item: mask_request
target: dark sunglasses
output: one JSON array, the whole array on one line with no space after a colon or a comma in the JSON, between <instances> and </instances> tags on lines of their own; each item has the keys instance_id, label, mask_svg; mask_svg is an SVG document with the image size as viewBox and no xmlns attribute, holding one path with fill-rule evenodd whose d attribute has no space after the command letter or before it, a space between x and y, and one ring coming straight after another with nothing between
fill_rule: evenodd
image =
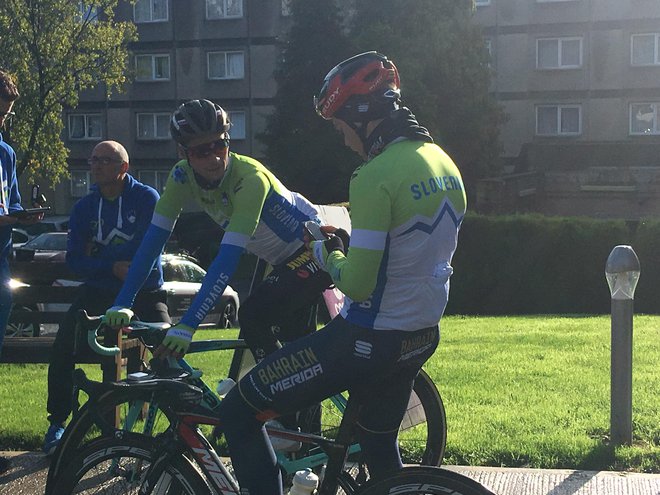
<instances>
[{"instance_id":1,"label":"dark sunglasses","mask_svg":"<svg viewBox=\"0 0 660 495\"><path fill-rule=\"evenodd\" d=\"M191 157L196 158L205 158L213 154L215 154L226 149L229 145L229 139L223 138L210 143L206 143L196 146L188 147L184 147L184 149Z\"/></svg>"}]
</instances>

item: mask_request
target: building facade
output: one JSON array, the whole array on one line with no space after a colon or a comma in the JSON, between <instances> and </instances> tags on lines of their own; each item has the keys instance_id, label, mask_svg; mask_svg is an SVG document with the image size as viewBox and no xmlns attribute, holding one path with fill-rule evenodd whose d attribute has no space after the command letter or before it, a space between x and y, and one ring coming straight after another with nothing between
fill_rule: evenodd
<instances>
[{"instance_id":1,"label":"building facade","mask_svg":"<svg viewBox=\"0 0 660 495\"><path fill-rule=\"evenodd\" d=\"M494 73L492 91L509 117L502 130L504 156L510 174L480 183L478 201L483 211L536 211L553 214L635 219L660 214L660 2L653 0L476 0L475 20L482 26Z\"/></svg>"},{"instance_id":2,"label":"building facade","mask_svg":"<svg viewBox=\"0 0 660 495\"><path fill-rule=\"evenodd\" d=\"M74 202L88 192L90 185L89 169L86 160L96 144L103 139L117 140L126 146L131 158L131 174L162 191L169 171L177 158L176 148L169 135L169 119L172 112L181 102L196 98L207 98L221 104L229 113L233 125L230 131L233 151L263 158L263 148L255 136L265 128L265 119L273 110L273 100L277 87L272 75L281 52L280 43L290 24L290 0L138 0L134 4L120 0L115 17L119 21L132 21L137 26L139 39L130 45L131 55L128 66L133 75L132 81L109 99L105 98L106 88L102 87L81 94L79 106L65 113L65 142L70 151L69 166L71 179L58 184L53 201L56 213L68 214Z\"/></svg>"}]
</instances>

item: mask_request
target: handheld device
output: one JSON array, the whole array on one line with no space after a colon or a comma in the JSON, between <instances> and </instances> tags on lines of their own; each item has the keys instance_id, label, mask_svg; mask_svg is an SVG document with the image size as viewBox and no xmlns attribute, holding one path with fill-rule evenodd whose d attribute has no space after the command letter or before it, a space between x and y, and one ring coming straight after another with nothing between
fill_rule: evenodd
<instances>
[{"instance_id":1,"label":"handheld device","mask_svg":"<svg viewBox=\"0 0 660 495\"><path fill-rule=\"evenodd\" d=\"M321 231L319 224L314 221L305 221L304 226L305 230L312 240L326 240L327 236Z\"/></svg>"},{"instance_id":2,"label":"handheld device","mask_svg":"<svg viewBox=\"0 0 660 495\"><path fill-rule=\"evenodd\" d=\"M40 186L37 184L33 184L31 191L31 202L33 207L41 207L46 204L47 201L45 196L40 193Z\"/></svg>"},{"instance_id":3,"label":"handheld device","mask_svg":"<svg viewBox=\"0 0 660 495\"><path fill-rule=\"evenodd\" d=\"M30 208L22 210L13 211L9 215L14 217L21 218L45 212L50 210L50 207L40 207L36 208Z\"/></svg>"}]
</instances>

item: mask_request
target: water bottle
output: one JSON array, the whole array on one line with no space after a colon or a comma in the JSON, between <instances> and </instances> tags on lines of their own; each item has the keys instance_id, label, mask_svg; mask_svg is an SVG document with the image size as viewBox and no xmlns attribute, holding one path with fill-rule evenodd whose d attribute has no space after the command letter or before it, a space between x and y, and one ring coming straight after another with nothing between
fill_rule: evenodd
<instances>
[{"instance_id":1,"label":"water bottle","mask_svg":"<svg viewBox=\"0 0 660 495\"><path fill-rule=\"evenodd\" d=\"M319 478L309 467L308 469L297 471L293 479L292 485L288 495L312 495L316 489L319 483Z\"/></svg>"},{"instance_id":2,"label":"water bottle","mask_svg":"<svg viewBox=\"0 0 660 495\"><path fill-rule=\"evenodd\" d=\"M223 397L237 384L234 380L230 378L226 378L219 381L216 390L219 396Z\"/></svg>"}]
</instances>

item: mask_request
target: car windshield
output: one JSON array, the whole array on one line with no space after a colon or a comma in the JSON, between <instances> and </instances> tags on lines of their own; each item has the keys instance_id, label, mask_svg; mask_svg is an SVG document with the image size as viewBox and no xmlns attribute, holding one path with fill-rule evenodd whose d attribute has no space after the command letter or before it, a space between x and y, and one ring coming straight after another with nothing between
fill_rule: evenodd
<instances>
[{"instance_id":1,"label":"car windshield","mask_svg":"<svg viewBox=\"0 0 660 495\"><path fill-rule=\"evenodd\" d=\"M43 250L50 250L65 251L67 246L67 234L63 233L59 234L45 233L34 238L25 244L24 247L28 249Z\"/></svg>"}]
</instances>

